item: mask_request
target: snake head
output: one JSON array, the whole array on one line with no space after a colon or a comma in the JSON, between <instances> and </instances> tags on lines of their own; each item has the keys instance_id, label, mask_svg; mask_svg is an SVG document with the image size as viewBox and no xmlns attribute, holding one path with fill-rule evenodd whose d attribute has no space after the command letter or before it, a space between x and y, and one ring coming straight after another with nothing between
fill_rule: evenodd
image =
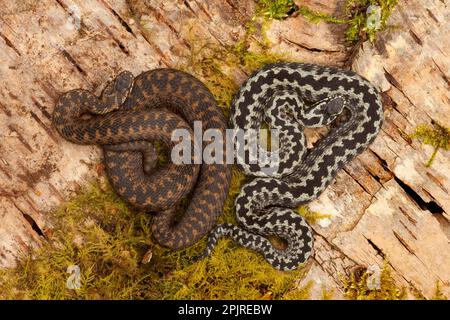
<instances>
[{"instance_id":1,"label":"snake head","mask_svg":"<svg viewBox=\"0 0 450 320\"><path fill-rule=\"evenodd\" d=\"M106 101L121 105L126 99L133 87L134 77L132 73L128 71L124 71L117 75L115 79L107 84L103 91L101 95L103 101Z\"/></svg>"},{"instance_id":2,"label":"snake head","mask_svg":"<svg viewBox=\"0 0 450 320\"><path fill-rule=\"evenodd\" d=\"M335 96L329 98L321 104L318 105L320 110L322 110L322 117L320 123L323 126L331 124L343 111L346 105L346 100L341 96Z\"/></svg>"},{"instance_id":3,"label":"snake head","mask_svg":"<svg viewBox=\"0 0 450 320\"><path fill-rule=\"evenodd\" d=\"M130 92L133 86L134 77L132 73L128 71L123 71L118 75L114 81L114 87L116 92Z\"/></svg>"},{"instance_id":4,"label":"snake head","mask_svg":"<svg viewBox=\"0 0 450 320\"><path fill-rule=\"evenodd\" d=\"M330 115L336 115L340 114L345 106L345 101L343 97L339 96L338 96L330 99L326 104L326 112Z\"/></svg>"}]
</instances>

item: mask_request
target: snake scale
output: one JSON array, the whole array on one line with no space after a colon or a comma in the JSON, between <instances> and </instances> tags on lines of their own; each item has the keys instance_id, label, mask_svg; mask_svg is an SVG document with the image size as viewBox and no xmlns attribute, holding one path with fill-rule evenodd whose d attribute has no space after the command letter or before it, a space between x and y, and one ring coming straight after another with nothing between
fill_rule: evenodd
<instances>
[{"instance_id":1,"label":"snake scale","mask_svg":"<svg viewBox=\"0 0 450 320\"><path fill-rule=\"evenodd\" d=\"M196 78L186 73L173 69L166 68L147 71L134 78L130 72L124 71L106 86L100 98L85 90L79 89L67 92L60 97L53 112L53 123L57 130L65 139L78 144L96 144L103 148L107 175L115 191L135 207L159 213L153 218L152 227L153 235L160 244L175 250L187 247L195 243L212 229L222 211L230 180L230 172L228 166L223 164L174 164L170 162L163 166L157 166L157 153L151 141L160 141L171 150L176 142L171 141L171 135L174 129L184 129L189 131L193 137L192 130L194 121L201 121L203 129L214 128L224 132L226 128L226 121L214 98L208 89ZM192 192L190 200L181 218L175 208L178 202Z\"/></svg>"},{"instance_id":2,"label":"snake scale","mask_svg":"<svg viewBox=\"0 0 450 320\"><path fill-rule=\"evenodd\" d=\"M295 213L293 209L318 197L333 180L338 171L364 150L376 137L383 122L383 110L380 96L375 87L356 73L335 68L301 63L276 63L265 67L253 74L242 86L232 101L231 122L233 128L260 129L264 121L272 128L280 128L280 163L277 172L267 175L258 164L252 164L242 161L237 164L248 175L256 177L244 186L235 201L236 215L240 227L230 224L217 225L210 234L207 246L202 256L209 255L220 237L227 236L243 246L257 251L263 254L266 260L276 268L282 270L291 270L307 260L312 253L313 245L313 237L311 229L303 217ZM335 126L308 151L303 131L304 127L319 127L331 124L339 115L344 114L344 108L348 115L346 120ZM273 235L283 238L287 243L286 249L276 249L267 238Z\"/></svg>"}]
</instances>

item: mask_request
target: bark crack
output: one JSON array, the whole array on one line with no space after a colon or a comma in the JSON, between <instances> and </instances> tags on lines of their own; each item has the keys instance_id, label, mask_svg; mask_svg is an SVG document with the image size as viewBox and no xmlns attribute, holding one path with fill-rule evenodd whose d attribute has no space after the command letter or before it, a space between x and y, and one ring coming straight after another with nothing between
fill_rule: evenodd
<instances>
[{"instance_id":1,"label":"bark crack","mask_svg":"<svg viewBox=\"0 0 450 320\"><path fill-rule=\"evenodd\" d=\"M132 29L128 24L113 8L107 3L103 0L102 0L102 4L103 2L104 4L116 18L118 20L125 30L136 38L136 37Z\"/></svg>"},{"instance_id":2,"label":"bark crack","mask_svg":"<svg viewBox=\"0 0 450 320\"><path fill-rule=\"evenodd\" d=\"M21 56L21 53L19 51L13 44L4 34L0 33L0 37L4 40L6 45L12 49L18 56Z\"/></svg>"},{"instance_id":3,"label":"bark crack","mask_svg":"<svg viewBox=\"0 0 450 320\"><path fill-rule=\"evenodd\" d=\"M428 202L423 199L413 188L408 185L403 181L401 179L394 175L394 179L401 188L403 189L410 199L412 199L415 204L422 210L426 210L433 214L442 214L444 211L442 207L436 202L432 200Z\"/></svg>"},{"instance_id":4,"label":"bark crack","mask_svg":"<svg viewBox=\"0 0 450 320\"><path fill-rule=\"evenodd\" d=\"M46 238L46 237L44 233L37 223L32 217L32 216L23 211L13 200L12 203L17 210L21 213L25 221L29 224L31 228L37 235L41 237Z\"/></svg>"},{"instance_id":5,"label":"bark crack","mask_svg":"<svg viewBox=\"0 0 450 320\"><path fill-rule=\"evenodd\" d=\"M297 46L301 48L312 52L327 53L336 53L341 51L339 50L329 50L316 48L302 44L296 42L286 38L283 38L282 40L292 45Z\"/></svg>"},{"instance_id":6,"label":"bark crack","mask_svg":"<svg viewBox=\"0 0 450 320\"><path fill-rule=\"evenodd\" d=\"M83 69L76 61L65 49L61 49L61 52L63 55L81 74L86 75L86 73Z\"/></svg>"},{"instance_id":7,"label":"bark crack","mask_svg":"<svg viewBox=\"0 0 450 320\"><path fill-rule=\"evenodd\" d=\"M418 44L418 45L423 46L423 43L419 36L412 30L410 28L409 33L414 41Z\"/></svg>"},{"instance_id":8,"label":"bark crack","mask_svg":"<svg viewBox=\"0 0 450 320\"><path fill-rule=\"evenodd\" d=\"M386 256L382 249L375 244L372 240L363 235L363 236L371 247L376 251L377 255L378 255L383 259L385 259Z\"/></svg>"},{"instance_id":9,"label":"bark crack","mask_svg":"<svg viewBox=\"0 0 450 320\"><path fill-rule=\"evenodd\" d=\"M432 59L431 57L431 60L433 63L437 68L440 74L440 75L444 81L445 81L447 85L450 85L450 80L449 78L442 69L436 62L433 57Z\"/></svg>"}]
</instances>

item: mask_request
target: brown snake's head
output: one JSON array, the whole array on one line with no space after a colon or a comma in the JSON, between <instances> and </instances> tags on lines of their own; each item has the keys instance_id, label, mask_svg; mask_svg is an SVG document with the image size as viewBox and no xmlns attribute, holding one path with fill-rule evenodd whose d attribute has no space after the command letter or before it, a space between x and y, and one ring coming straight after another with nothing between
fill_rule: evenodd
<instances>
[{"instance_id":1,"label":"brown snake's head","mask_svg":"<svg viewBox=\"0 0 450 320\"><path fill-rule=\"evenodd\" d=\"M116 105L121 105L125 101L133 87L134 77L132 73L128 71L124 71L117 75L115 79L108 83L104 89L101 95L103 101L109 103Z\"/></svg>"}]
</instances>

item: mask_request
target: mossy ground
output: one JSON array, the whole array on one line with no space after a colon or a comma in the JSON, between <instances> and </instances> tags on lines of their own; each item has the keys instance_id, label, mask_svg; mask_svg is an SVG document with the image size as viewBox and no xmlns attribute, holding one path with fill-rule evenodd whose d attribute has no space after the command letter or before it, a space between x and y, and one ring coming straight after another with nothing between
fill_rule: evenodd
<instances>
[{"instance_id":1,"label":"mossy ground","mask_svg":"<svg viewBox=\"0 0 450 320\"><path fill-rule=\"evenodd\" d=\"M391 275L391 270L389 267L386 261L380 273L380 285L379 289L369 289L367 285L367 280L370 275L365 271L353 273L348 279L344 279L344 290L346 298L354 300L401 300L406 298L406 288L399 288L395 282Z\"/></svg>"},{"instance_id":2,"label":"mossy ground","mask_svg":"<svg viewBox=\"0 0 450 320\"><path fill-rule=\"evenodd\" d=\"M392 270L387 260L386 259L380 273L380 287L377 289L371 289L367 286L368 278L371 275L365 270L357 270L348 278L343 279L345 296L347 299L358 300L402 300L407 299L426 300L426 298L418 289L413 286L405 287L399 287L396 283L391 274ZM448 300L448 297L442 292L441 283L437 280L434 294L431 298L431 300ZM412 294L409 297L408 293Z\"/></svg>"},{"instance_id":3,"label":"mossy ground","mask_svg":"<svg viewBox=\"0 0 450 320\"><path fill-rule=\"evenodd\" d=\"M298 10L298 7L293 0L257 0L258 7L257 11L257 15L260 15L269 20L274 19L284 19Z\"/></svg>"},{"instance_id":4,"label":"mossy ground","mask_svg":"<svg viewBox=\"0 0 450 320\"><path fill-rule=\"evenodd\" d=\"M424 124L418 126L415 131L411 136L412 138L416 138L426 145L430 145L434 148L432 153L429 159L426 164L426 167L430 167L434 160L437 153L440 149L445 150L450 150L450 128L446 127L435 121L433 121L431 126Z\"/></svg>"},{"instance_id":5,"label":"mossy ground","mask_svg":"<svg viewBox=\"0 0 450 320\"><path fill-rule=\"evenodd\" d=\"M373 42L379 32L385 30L388 26L387 21L398 1L399 0L347 0L345 3L345 13L346 17L342 18L338 18L322 12L313 10L307 6L301 5L298 7L297 11L311 22L316 23L324 22L348 25L345 32L347 41L353 43L361 40L364 41L368 39ZM367 14L367 8L372 5L380 6L381 11L380 24L378 28L374 28L366 23L372 14Z\"/></svg>"},{"instance_id":6,"label":"mossy ground","mask_svg":"<svg viewBox=\"0 0 450 320\"><path fill-rule=\"evenodd\" d=\"M150 229L151 216L145 213L133 210L114 193L106 182L98 182L48 216L53 225L53 231L43 243L41 248L36 251L25 253L15 269L0 270L0 299L7 299L267 299L278 299L300 297L307 297L307 288L295 289L294 280L302 274L302 269L292 272L281 272L274 269L258 254L236 246L229 240L221 241L210 258L194 262L194 257L203 249L204 241L186 250L175 252L165 249L152 242ZM233 175L233 183L222 220L233 221L232 212L233 199L239 191L244 176L234 170ZM81 273L81 287L77 290L66 289L66 282L69 276L66 269L72 265L80 266ZM148 260L150 251L152 258Z\"/></svg>"},{"instance_id":7,"label":"mossy ground","mask_svg":"<svg viewBox=\"0 0 450 320\"><path fill-rule=\"evenodd\" d=\"M346 36L348 41L353 42L360 40L365 40L367 37L370 41L374 41L379 31L384 31L387 27L387 21L394 8L397 4L398 0L347 0L346 5L347 14L351 17L348 22L348 27L346 31ZM372 28L367 25L367 20L369 16L367 12L367 8L372 5L380 6L381 12L380 27L376 29Z\"/></svg>"}]
</instances>

